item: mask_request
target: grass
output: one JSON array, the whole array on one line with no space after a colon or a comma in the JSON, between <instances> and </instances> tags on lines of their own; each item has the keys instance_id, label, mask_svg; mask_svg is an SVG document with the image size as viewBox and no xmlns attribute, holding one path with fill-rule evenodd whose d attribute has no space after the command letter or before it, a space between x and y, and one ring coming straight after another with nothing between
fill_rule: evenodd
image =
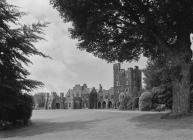
<instances>
[{"instance_id":1,"label":"grass","mask_svg":"<svg viewBox=\"0 0 193 140\"><path fill-rule=\"evenodd\" d=\"M11 140L65 140L116 140L173 140L189 140L193 139L193 132L192 134L193 126L193 117L189 116L184 118L176 119L161 119L161 115L162 116L167 113L153 112L127 111L105 110L46 110L37 110L33 112L32 123L30 126L24 128L1 132L0 133L0 139Z\"/></svg>"}]
</instances>

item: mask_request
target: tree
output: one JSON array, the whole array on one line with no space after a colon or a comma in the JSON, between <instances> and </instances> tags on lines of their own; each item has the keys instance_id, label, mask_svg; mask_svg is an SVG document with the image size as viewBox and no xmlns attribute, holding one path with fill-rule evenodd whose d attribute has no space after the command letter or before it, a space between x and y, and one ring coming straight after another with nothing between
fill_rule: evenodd
<instances>
[{"instance_id":1,"label":"tree","mask_svg":"<svg viewBox=\"0 0 193 140\"><path fill-rule=\"evenodd\" d=\"M95 88L93 87L90 93L89 98L89 108L92 109L97 109L97 92Z\"/></svg>"},{"instance_id":2,"label":"tree","mask_svg":"<svg viewBox=\"0 0 193 140\"><path fill-rule=\"evenodd\" d=\"M65 22L72 22L74 27L70 30L72 38L76 38L80 41L78 48L94 54L94 55L106 60L109 62L116 61L125 61L138 60L141 54L152 59L159 57L165 57L170 64L170 66L175 68L177 76L172 80L173 90L173 103L172 114L175 115L189 113L190 79L189 80L190 68L190 64L192 53L190 49L189 35L193 30L192 22L193 24L193 2L190 0L145 0L74 0L51 0L51 4L58 10L60 14L65 20Z\"/></svg>"},{"instance_id":3,"label":"tree","mask_svg":"<svg viewBox=\"0 0 193 140\"><path fill-rule=\"evenodd\" d=\"M170 109L171 109L172 97L172 78L176 76L175 69L170 67L170 65L167 61L166 59L162 58L161 60L159 59L150 60L148 61L146 69L144 70L144 74L145 76L144 81L146 85L146 89L152 91L154 96L153 97L153 103L160 104L166 104L166 107ZM190 85L191 83L190 91L192 91L193 87L193 62L191 62L190 67ZM190 102L192 105L192 96L193 94L191 92ZM193 109L191 105L191 110Z\"/></svg>"},{"instance_id":4,"label":"tree","mask_svg":"<svg viewBox=\"0 0 193 140\"><path fill-rule=\"evenodd\" d=\"M45 100L46 94L47 93L38 93L34 95L33 98L35 106L35 107L39 108L43 108L45 106L46 98Z\"/></svg>"},{"instance_id":5,"label":"tree","mask_svg":"<svg viewBox=\"0 0 193 140\"><path fill-rule=\"evenodd\" d=\"M147 90L151 90L152 88L157 87L163 85L171 85L172 79L172 71L167 64L168 64L167 60L163 58L163 59L159 60L161 59L148 60L146 69L142 72L144 72L144 83L146 84L146 88Z\"/></svg>"},{"instance_id":6,"label":"tree","mask_svg":"<svg viewBox=\"0 0 193 140\"><path fill-rule=\"evenodd\" d=\"M33 80L26 78L31 74L24 67L24 65L28 66L29 63L33 63L30 60L30 56L34 55L38 55L44 57L48 57L40 52L34 45L38 40L42 40L43 38L39 36L44 31L41 29L47 25L38 23L30 26L19 24L20 17L25 14L19 11L18 11L16 7L7 3L5 0L1 0L0 3L0 120L6 119L6 112L13 112L16 107L22 102L25 97L31 100L23 93L29 92L33 89L43 85L43 83L38 81Z\"/></svg>"},{"instance_id":7,"label":"tree","mask_svg":"<svg viewBox=\"0 0 193 140\"><path fill-rule=\"evenodd\" d=\"M173 80L172 76L174 76L172 72L174 70L171 70L166 59L162 58L163 59L158 58L160 59L148 60L148 61L146 69L144 70L144 74L145 76L144 81L146 85L146 89L151 91L153 95L152 100L152 108L155 109L161 104L165 104L166 106L166 108L171 109L172 107L172 78Z\"/></svg>"}]
</instances>

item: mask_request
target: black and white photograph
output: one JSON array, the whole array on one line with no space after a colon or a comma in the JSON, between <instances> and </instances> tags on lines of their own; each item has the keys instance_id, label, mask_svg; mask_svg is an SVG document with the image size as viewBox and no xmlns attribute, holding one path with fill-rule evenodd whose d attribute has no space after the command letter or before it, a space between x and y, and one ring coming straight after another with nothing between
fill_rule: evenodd
<instances>
[{"instance_id":1,"label":"black and white photograph","mask_svg":"<svg viewBox=\"0 0 193 140\"><path fill-rule=\"evenodd\" d=\"M0 0L0 140L193 140L193 0L188 0Z\"/></svg>"}]
</instances>

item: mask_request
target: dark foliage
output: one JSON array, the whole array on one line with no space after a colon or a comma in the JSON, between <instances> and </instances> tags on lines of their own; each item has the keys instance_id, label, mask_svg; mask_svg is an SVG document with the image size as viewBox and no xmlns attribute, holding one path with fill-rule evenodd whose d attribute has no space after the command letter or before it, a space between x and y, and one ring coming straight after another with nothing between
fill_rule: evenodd
<instances>
[{"instance_id":1,"label":"dark foliage","mask_svg":"<svg viewBox=\"0 0 193 140\"><path fill-rule=\"evenodd\" d=\"M147 67L144 71L145 78L144 79L145 84L147 89L152 91L153 95L152 102L152 109L156 109L160 104L165 104L167 109L172 109L172 78L174 75L174 71L169 65L166 59L162 58L163 59L159 59L149 60L148 63Z\"/></svg>"},{"instance_id":2,"label":"dark foliage","mask_svg":"<svg viewBox=\"0 0 193 140\"><path fill-rule=\"evenodd\" d=\"M29 119L31 118L33 106L33 100L32 96L31 96L27 94L20 94L16 96L6 96L4 100L7 101L8 101L6 107L5 105L0 107L0 121L1 119L0 125L0 129L5 129L7 127L17 125L25 125L27 124ZM7 124L5 125L3 127L3 124Z\"/></svg>"},{"instance_id":3,"label":"dark foliage","mask_svg":"<svg viewBox=\"0 0 193 140\"><path fill-rule=\"evenodd\" d=\"M135 97L137 98L134 98L132 108L134 110L139 108L139 97Z\"/></svg>"},{"instance_id":4,"label":"dark foliage","mask_svg":"<svg viewBox=\"0 0 193 140\"><path fill-rule=\"evenodd\" d=\"M38 87L43 85L43 83L38 81L33 80L26 78L31 74L24 67L24 65L28 66L29 63L33 63L30 60L30 56L37 55L44 57L48 57L40 52L34 45L37 41L43 39L43 38L38 35L43 33L41 28L46 26L46 24L42 24L38 23L30 26L19 24L19 20L24 13L17 11L17 7L8 4L5 0L1 0L0 3L0 121L5 121L14 123L20 120L25 122L30 118L32 109L32 100L31 96L23 93L25 92L29 92Z\"/></svg>"},{"instance_id":5,"label":"dark foliage","mask_svg":"<svg viewBox=\"0 0 193 140\"><path fill-rule=\"evenodd\" d=\"M164 59L157 59L159 58L151 60L149 58L146 69L142 72L144 72L144 82L146 86L147 91L148 90L150 90L154 87L157 87L161 85L167 84L171 84L172 80L172 76L174 71L170 68L168 63L166 59L162 58Z\"/></svg>"},{"instance_id":6,"label":"dark foliage","mask_svg":"<svg viewBox=\"0 0 193 140\"><path fill-rule=\"evenodd\" d=\"M50 0L50 2L59 12L66 22L72 22L74 28L70 29L72 38L76 38L80 41L79 48L91 53L101 58L111 61L117 60L120 61L138 59L139 55L143 53L146 57L152 57L165 56L172 57L171 53L174 53L174 50L178 52L187 50L186 55L189 55L189 33L193 31L192 25L193 21L192 17L193 13L193 8L192 10L193 2L190 0L181 1L169 0L155 0L153 1L143 0L82 0ZM182 46L182 42L187 44Z\"/></svg>"},{"instance_id":7,"label":"dark foliage","mask_svg":"<svg viewBox=\"0 0 193 140\"><path fill-rule=\"evenodd\" d=\"M171 83L169 86L169 84L167 85L161 85L152 89L153 96L152 99L152 109L156 109L158 106L162 104L163 106L163 103L166 107L166 109L172 109L172 88Z\"/></svg>"},{"instance_id":8,"label":"dark foliage","mask_svg":"<svg viewBox=\"0 0 193 140\"><path fill-rule=\"evenodd\" d=\"M46 57L45 55L37 50L33 44L39 40L44 39L41 37L37 35L42 33L42 27L44 27L47 25L38 23L30 26L18 24L20 17L24 14L20 12L14 6L7 4L4 0L0 2L0 11L1 9L0 18L1 16L0 23L0 34L1 32L0 39L0 83L1 87L4 87L11 90L14 91L19 92L22 90L30 91L35 88L39 86L43 85L43 83L29 79L27 79L27 77L30 73L23 67L23 64L27 65L30 63L32 63L29 58L30 56L35 55ZM14 26L10 26L10 24L14 24Z\"/></svg>"},{"instance_id":9,"label":"dark foliage","mask_svg":"<svg viewBox=\"0 0 193 140\"><path fill-rule=\"evenodd\" d=\"M158 105L163 104L165 104L167 109L172 109L172 80L177 74L174 73L178 71L179 70L174 70L179 68L171 68L166 60L162 59L155 59L153 60L149 60L147 67L144 71L145 78L144 79L145 84L147 89L152 91L153 95L152 102L152 108L155 109ZM191 87L190 90L192 90L193 80L193 63L191 63L191 67L190 72L191 73L190 78Z\"/></svg>"},{"instance_id":10,"label":"dark foliage","mask_svg":"<svg viewBox=\"0 0 193 140\"><path fill-rule=\"evenodd\" d=\"M18 103L16 107L17 113L16 119L19 120L24 120L24 123L31 118L33 106L33 97L27 94L23 94L25 95L19 95L18 98L19 99Z\"/></svg>"},{"instance_id":11,"label":"dark foliage","mask_svg":"<svg viewBox=\"0 0 193 140\"><path fill-rule=\"evenodd\" d=\"M92 109L97 109L97 92L95 88L93 88L89 96L89 108Z\"/></svg>"}]
</instances>

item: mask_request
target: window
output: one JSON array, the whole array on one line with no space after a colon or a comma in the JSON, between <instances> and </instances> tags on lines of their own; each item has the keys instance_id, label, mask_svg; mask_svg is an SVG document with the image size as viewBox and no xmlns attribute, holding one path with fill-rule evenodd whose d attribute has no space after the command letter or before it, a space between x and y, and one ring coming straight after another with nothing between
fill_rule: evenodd
<instances>
[{"instance_id":1,"label":"window","mask_svg":"<svg viewBox=\"0 0 193 140\"><path fill-rule=\"evenodd\" d=\"M117 81L116 84L118 86L120 86L120 81Z\"/></svg>"},{"instance_id":2,"label":"window","mask_svg":"<svg viewBox=\"0 0 193 140\"><path fill-rule=\"evenodd\" d=\"M71 107L71 103L69 103L69 107Z\"/></svg>"}]
</instances>

